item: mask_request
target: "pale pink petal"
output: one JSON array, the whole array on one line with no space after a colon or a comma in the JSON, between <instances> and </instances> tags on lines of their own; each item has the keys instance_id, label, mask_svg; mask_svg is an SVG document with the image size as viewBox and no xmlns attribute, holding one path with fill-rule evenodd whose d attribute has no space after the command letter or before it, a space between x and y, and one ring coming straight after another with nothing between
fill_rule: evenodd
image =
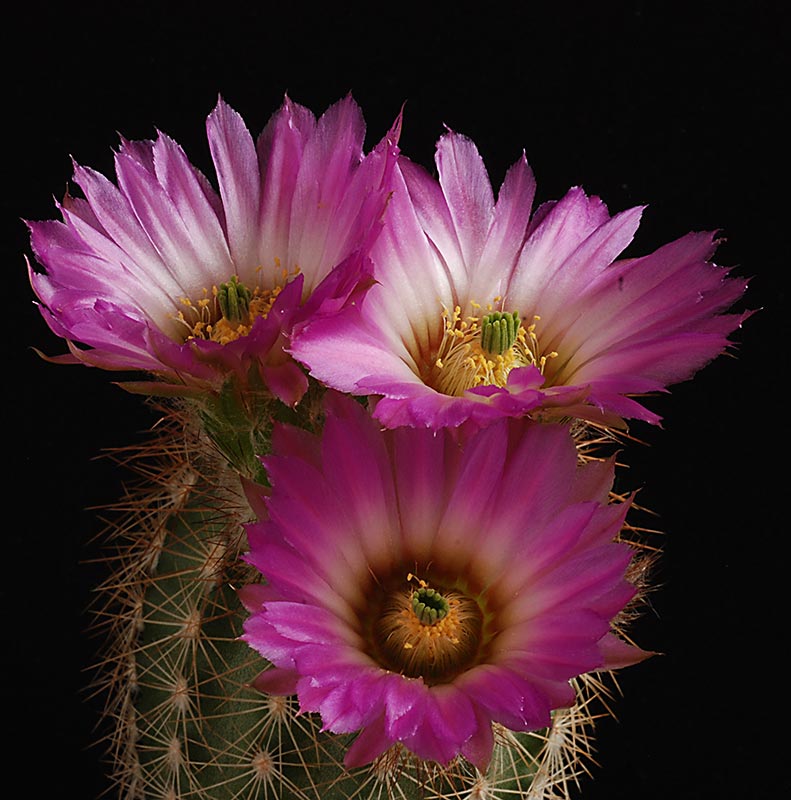
<instances>
[{"instance_id":1,"label":"pale pink petal","mask_svg":"<svg viewBox=\"0 0 791 800\"><path fill-rule=\"evenodd\" d=\"M207 131L210 149L216 170L225 216L225 223L230 251L235 264L256 265L258 260L260 234L257 227L260 211L260 171L253 139L239 114L220 99L207 121Z\"/></svg>"},{"instance_id":2,"label":"pale pink petal","mask_svg":"<svg viewBox=\"0 0 791 800\"><path fill-rule=\"evenodd\" d=\"M450 131L440 139L437 146L436 160L440 183L451 215L463 258L469 269L478 263L484 248L494 212L494 199L488 174L475 144L468 138Z\"/></svg>"}]
</instances>

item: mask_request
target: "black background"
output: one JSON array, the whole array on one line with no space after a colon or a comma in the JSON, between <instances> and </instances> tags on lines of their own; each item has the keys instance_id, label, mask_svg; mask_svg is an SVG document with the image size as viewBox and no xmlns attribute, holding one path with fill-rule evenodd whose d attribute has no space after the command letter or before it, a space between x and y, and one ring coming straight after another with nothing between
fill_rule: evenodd
<instances>
[{"instance_id":1,"label":"black background","mask_svg":"<svg viewBox=\"0 0 791 800\"><path fill-rule=\"evenodd\" d=\"M734 335L736 359L724 357L650 405L665 417L663 430L633 426L648 445L629 450L629 480L666 533L653 610L636 632L641 645L666 654L622 673L618 718L601 723L594 778L583 781L581 799L788 797L786 668L788 556L786 375L787 371L788 13L774 2L700 3L524 3L507 15L442 3L319 11L287 2L287 10L225 2L212 7L189 3L20 5L2 33L3 122L1 243L8 290L5 294L5 509L0 587L4 620L2 686L11 701L5 769L18 763L26 797L70 796L92 800L106 787L98 751L89 747L97 710L81 693L96 644L83 631L95 568L81 564L100 525L87 507L115 500L124 475L97 456L104 448L134 443L153 420L139 399L112 385L108 373L40 362L30 346L55 354L64 349L38 316L24 270L29 245L22 219L50 219L71 177L70 156L110 175L117 134L149 139L159 127L181 143L195 162L211 175L203 122L221 93L257 134L286 93L318 113L350 90L363 108L373 145L406 102L402 150L429 167L444 124L476 140L496 184L524 148L538 179L539 200L558 198L573 184L603 197L612 212L647 202L643 225L630 252L645 253L691 230L720 229L725 238L716 260L753 279L743 307L762 308Z\"/></svg>"}]
</instances>

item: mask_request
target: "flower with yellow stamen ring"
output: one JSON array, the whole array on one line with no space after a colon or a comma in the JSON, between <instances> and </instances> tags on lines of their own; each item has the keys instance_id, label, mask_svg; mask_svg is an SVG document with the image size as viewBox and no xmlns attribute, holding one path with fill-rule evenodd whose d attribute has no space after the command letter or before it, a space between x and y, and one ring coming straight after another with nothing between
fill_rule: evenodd
<instances>
[{"instance_id":1,"label":"flower with yellow stamen ring","mask_svg":"<svg viewBox=\"0 0 791 800\"><path fill-rule=\"evenodd\" d=\"M566 427L505 419L467 437L406 427L385 431L357 402L330 392L325 402L326 422L321 437L280 429L275 432L276 454L263 459L273 488L264 498L267 519L248 526L249 560L266 580L246 587L240 595L250 613L243 638L273 664L256 679L255 687L273 694L297 694L302 712L318 712L325 728L338 733L359 732L344 758L348 767L366 763L400 745L422 760L446 764L460 755L484 772L492 752L495 724L520 732L547 727L552 709L571 706L575 700L571 679L591 671L629 665L648 655L619 637L612 623L636 592L625 576L633 556L632 547L618 540L629 503L608 504L613 462L578 463L577 450Z\"/></svg>"},{"instance_id":2,"label":"flower with yellow stamen ring","mask_svg":"<svg viewBox=\"0 0 791 800\"><path fill-rule=\"evenodd\" d=\"M746 284L710 262L717 243L711 233L691 233L644 257L617 260L637 230L643 208L633 208L611 217L601 200L573 187L561 200L543 205L531 216L536 184L524 156L509 169L496 200L482 160L473 142L451 131L439 140L436 156L438 179L401 156L384 232L371 251L376 281L361 307L347 308L341 315L307 323L292 343L291 352L319 380L341 391L373 396L376 416L385 426L454 427L469 419L482 426L505 416L578 417L604 425L619 426L629 417L658 423L659 418L635 399L686 379L729 346L728 337L749 314L724 314L743 294Z\"/></svg>"},{"instance_id":3,"label":"flower with yellow stamen ring","mask_svg":"<svg viewBox=\"0 0 791 800\"><path fill-rule=\"evenodd\" d=\"M239 114L220 99L207 121L208 140L217 178L217 189L193 166L177 143L161 132L154 141L123 141L115 157L117 185L93 170L75 164L74 178L85 198L66 197L60 207L64 221L29 222L33 252L43 271L30 267L30 280L50 329L68 341L72 353L57 360L90 364L108 369L149 372L158 381L129 383L129 388L170 394L217 392L232 375L244 381L257 369L257 383L291 406L307 389L306 375L285 350L294 326L322 313L335 313L347 303L355 303L373 281L368 253L382 226L396 156L399 121L370 154L363 154L365 127L360 109L349 96L329 108L320 118L287 98L255 142Z\"/></svg>"}]
</instances>

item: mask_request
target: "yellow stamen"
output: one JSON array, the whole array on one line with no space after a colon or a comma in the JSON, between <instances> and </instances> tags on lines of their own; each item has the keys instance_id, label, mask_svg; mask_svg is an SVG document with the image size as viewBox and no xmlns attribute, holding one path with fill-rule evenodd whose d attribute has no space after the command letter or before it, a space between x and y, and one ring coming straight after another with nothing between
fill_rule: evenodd
<instances>
[{"instance_id":1,"label":"yellow stamen","mask_svg":"<svg viewBox=\"0 0 791 800\"><path fill-rule=\"evenodd\" d=\"M444 308L442 312L443 326L442 339L424 378L425 382L441 393L452 396L460 396L469 389L486 385L505 386L512 368L534 365L543 373L547 360L558 355L554 352L542 354L536 331L536 323L541 319L537 314L529 325L516 323L519 327L500 352L491 352L481 344L482 332L491 318L474 315L463 316L460 305L451 310ZM495 304L502 304L502 296L497 296L485 307L494 316L510 316L495 310ZM476 302L469 302L474 311L481 309L481 305ZM488 343L492 337L486 336Z\"/></svg>"},{"instance_id":2,"label":"yellow stamen","mask_svg":"<svg viewBox=\"0 0 791 800\"><path fill-rule=\"evenodd\" d=\"M284 286L300 271L295 267L291 272L282 266L279 258L275 258L276 282L272 288L266 290L260 285L250 288L240 283L237 276L231 276L228 283L203 289L201 298L194 302L190 297L178 298L184 310L179 310L174 317L185 329L185 341L191 339L202 339L226 344L249 334L257 317L267 317ZM222 306L227 303L228 286L237 287L232 289L239 301L232 304L233 312L230 319L224 314ZM254 271L260 277L264 267L260 266Z\"/></svg>"}]
</instances>

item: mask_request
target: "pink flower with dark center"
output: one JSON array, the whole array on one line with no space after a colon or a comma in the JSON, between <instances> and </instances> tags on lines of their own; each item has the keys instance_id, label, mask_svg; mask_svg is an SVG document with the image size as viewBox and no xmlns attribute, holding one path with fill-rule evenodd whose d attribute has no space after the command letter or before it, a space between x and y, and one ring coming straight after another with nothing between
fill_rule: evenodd
<instances>
[{"instance_id":1,"label":"pink flower with dark center","mask_svg":"<svg viewBox=\"0 0 791 800\"><path fill-rule=\"evenodd\" d=\"M348 767L368 763L398 742L421 759L445 763L460 755L483 770L492 755L494 722L518 732L548 727L551 710L576 702L570 680L586 672L629 665L648 655L614 633L613 620L636 593L624 576L634 548L617 539L630 503L607 503L613 476L613 462L580 463L567 427L504 419L466 436L407 427L384 431L353 399L328 393L326 426L321 437L284 426L275 431L272 456L263 459L273 488L264 499L268 519L249 526L249 560L264 576L266 584L244 587L241 596L250 613L243 638L274 665L259 676L255 685L272 694L297 694L302 711L319 713L325 729L338 733L359 732L345 758Z\"/></svg>"},{"instance_id":2,"label":"pink flower with dark center","mask_svg":"<svg viewBox=\"0 0 791 800\"><path fill-rule=\"evenodd\" d=\"M452 132L439 139L436 158L439 180L401 157L385 231L372 250L377 285L368 292L364 302L331 319L309 322L295 337L291 351L320 380L341 391L380 397L374 415L387 426L455 426L471 418L482 425L504 416L575 416L606 425L619 425L628 417L657 422L659 418L633 398L687 379L729 345L728 336L747 315L722 313L743 295L747 281L727 278L727 271L710 263L716 244L711 233L691 233L644 257L616 260L634 236L643 209L633 208L611 217L601 200L573 187L560 201L543 205L530 217L536 185L524 156L509 169L496 201L481 157L471 140Z\"/></svg>"},{"instance_id":3,"label":"pink flower with dark center","mask_svg":"<svg viewBox=\"0 0 791 800\"><path fill-rule=\"evenodd\" d=\"M171 138L159 132L155 141L122 141L115 157L117 185L91 169L75 165L74 178L85 198L66 197L60 207L62 221L29 222L33 251L44 272L29 270L43 316L54 332L69 341L71 355L58 359L116 370L144 370L170 384L203 389L219 385L231 372L246 377L256 366L269 389L289 405L297 402L307 387L305 373L284 351L293 324L319 313L335 313L371 285L368 251L380 231L395 157L398 123L369 155L363 155L364 122L358 107L349 96L332 106L317 120L310 111L287 98L255 142L240 116L220 99L207 121L207 135L219 187L219 194Z\"/></svg>"}]
</instances>

